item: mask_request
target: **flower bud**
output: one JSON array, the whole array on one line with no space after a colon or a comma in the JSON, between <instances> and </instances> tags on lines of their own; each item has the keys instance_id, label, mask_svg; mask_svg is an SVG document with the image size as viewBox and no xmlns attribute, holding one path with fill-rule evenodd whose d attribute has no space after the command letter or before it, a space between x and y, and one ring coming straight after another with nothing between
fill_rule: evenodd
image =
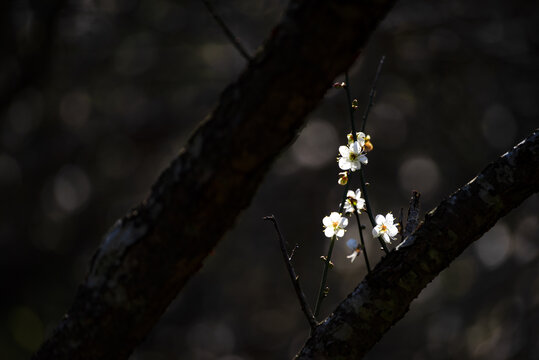
<instances>
[{"instance_id":1,"label":"flower bud","mask_svg":"<svg viewBox=\"0 0 539 360\"><path fill-rule=\"evenodd\" d=\"M346 171L344 172L340 172L339 175L338 184L341 185L346 185L348 181L348 172Z\"/></svg>"},{"instance_id":2,"label":"flower bud","mask_svg":"<svg viewBox=\"0 0 539 360\"><path fill-rule=\"evenodd\" d=\"M371 138L370 135L366 135L365 137L365 141L364 148L365 152L369 152L373 150L373 145L371 141L370 142Z\"/></svg>"}]
</instances>

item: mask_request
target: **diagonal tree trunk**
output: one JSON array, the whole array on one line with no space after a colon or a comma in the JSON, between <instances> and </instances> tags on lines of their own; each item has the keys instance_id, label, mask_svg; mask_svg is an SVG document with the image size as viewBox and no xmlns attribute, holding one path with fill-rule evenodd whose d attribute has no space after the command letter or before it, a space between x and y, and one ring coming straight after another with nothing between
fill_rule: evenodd
<instances>
[{"instance_id":1,"label":"diagonal tree trunk","mask_svg":"<svg viewBox=\"0 0 539 360\"><path fill-rule=\"evenodd\" d=\"M424 221L417 230L379 263L376 267L316 330L296 359L359 359L408 311L410 303L418 296L422 289L455 259L464 249L488 230L503 216L533 194L539 191L539 128L533 134L510 151L486 167L481 173L426 215Z\"/></svg>"},{"instance_id":2,"label":"diagonal tree trunk","mask_svg":"<svg viewBox=\"0 0 539 360\"><path fill-rule=\"evenodd\" d=\"M293 141L307 114L316 106L335 77L344 71L354 62L368 38L393 5L394 0L315 0L309 1L292 1L282 20L239 78L222 93L219 104L192 136L180 154L162 174L154 185L148 198L114 225L95 254L85 279L79 288L72 306L53 334L35 355L33 359L126 359L138 343L142 340L187 281L202 265L203 261L227 230L232 227L237 216L249 203L269 167L283 149Z\"/></svg>"}]
</instances>

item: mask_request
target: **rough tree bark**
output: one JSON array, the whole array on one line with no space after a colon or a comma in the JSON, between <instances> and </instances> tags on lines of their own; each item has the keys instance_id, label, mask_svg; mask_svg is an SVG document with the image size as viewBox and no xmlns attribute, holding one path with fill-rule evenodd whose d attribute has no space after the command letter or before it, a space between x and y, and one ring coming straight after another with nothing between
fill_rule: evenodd
<instances>
[{"instance_id":1,"label":"rough tree bark","mask_svg":"<svg viewBox=\"0 0 539 360\"><path fill-rule=\"evenodd\" d=\"M315 0L311 1L292 1L281 23L274 29L270 38L237 80L222 93L219 104L192 136L180 154L162 174L154 185L148 199L116 223L108 233L93 258L85 280L79 288L72 306L52 335L35 355L33 359L126 359L155 323L186 282L202 265L204 259L234 222L237 216L249 203L268 168L282 150L293 141L306 116L317 104L335 77L347 69L354 61L370 35L392 6L395 0Z\"/></svg>"},{"instance_id":2,"label":"rough tree bark","mask_svg":"<svg viewBox=\"0 0 539 360\"><path fill-rule=\"evenodd\" d=\"M296 359L359 359L408 311L411 301L417 297L421 290L455 259L464 249L488 230L504 215L534 193L539 192L539 128L533 134L510 151L488 166L476 177L427 214L418 229L404 240L397 248L386 256L375 268L337 308L331 316L318 326Z\"/></svg>"}]
</instances>

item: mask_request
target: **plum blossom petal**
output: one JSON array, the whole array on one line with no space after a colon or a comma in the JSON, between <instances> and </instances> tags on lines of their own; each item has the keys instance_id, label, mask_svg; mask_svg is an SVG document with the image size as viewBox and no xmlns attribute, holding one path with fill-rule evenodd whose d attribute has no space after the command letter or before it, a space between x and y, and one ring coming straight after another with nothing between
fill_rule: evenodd
<instances>
[{"instance_id":1,"label":"plum blossom petal","mask_svg":"<svg viewBox=\"0 0 539 360\"><path fill-rule=\"evenodd\" d=\"M349 255L346 257L348 258L352 261L350 262L354 262L354 261L360 252L360 251L361 250L357 249L355 250Z\"/></svg>"}]
</instances>

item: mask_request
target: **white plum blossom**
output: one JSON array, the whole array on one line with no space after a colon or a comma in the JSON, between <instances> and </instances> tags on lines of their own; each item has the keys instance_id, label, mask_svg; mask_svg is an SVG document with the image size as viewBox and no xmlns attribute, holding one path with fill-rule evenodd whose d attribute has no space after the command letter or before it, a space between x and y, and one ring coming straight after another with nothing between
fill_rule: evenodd
<instances>
[{"instance_id":1,"label":"white plum blossom","mask_svg":"<svg viewBox=\"0 0 539 360\"><path fill-rule=\"evenodd\" d=\"M366 136L363 132L356 132L356 140L362 148L363 148L365 144L365 140ZM348 133L350 134L347 134L348 145L351 145L354 141L354 137L353 139L352 133Z\"/></svg>"},{"instance_id":2,"label":"white plum blossom","mask_svg":"<svg viewBox=\"0 0 539 360\"><path fill-rule=\"evenodd\" d=\"M357 240L353 239L349 239L346 244L353 252L349 255L346 257L348 258L353 262L357 256L358 256L361 251Z\"/></svg>"},{"instance_id":3,"label":"white plum blossom","mask_svg":"<svg viewBox=\"0 0 539 360\"><path fill-rule=\"evenodd\" d=\"M376 216L375 221L377 225L373 228L372 233L374 237L382 237L386 243L390 243L395 238L398 233L398 228L394 223L394 219L393 214L389 213L385 216L381 215L380 214Z\"/></svg>"},{"instance_id":4,"label":"white plum blossom","mask_svg":"<svg viewBox=\"0 0 539 360\"><path fill-rule=\"evenodd\" d=\"M343 170L348 170L355 171L361 168L361 164L367 164L368 160L365 154L362 153L363 149L361 145L357 140L351 144L347 146L339 146L339 152L341 156L338 160L339 167Z\"/></svg>"},{"instance_id":5,"label":"white plum blossom","mask_svg":"<svg viewBox=\"0 0 539 360\"><path fill-rule=\"evenodd\" d=\"M332 236L340 237L344 236L345 230L344 228L348 225L348 219L344 217L340 214L336 212L332 212L329 216L324 217L322 222L325 228L324 231L325 236L329 238L334 237Z\"/></svg>"},{"instance_id":6,"label":"white plum blossom","mask_svg":"<svg viewBox=\"0 0 539 360\"><path fill-rule=\"evenodd\" d=\"M361 192L359 188L355 192L351 190L348 190L346 199L343 208L344 212L349 214L354 213L355 209L356 207L357 209L359 214L361 211L365 206L365 201L361 196Z\"/></svg>"}]
</instances>

